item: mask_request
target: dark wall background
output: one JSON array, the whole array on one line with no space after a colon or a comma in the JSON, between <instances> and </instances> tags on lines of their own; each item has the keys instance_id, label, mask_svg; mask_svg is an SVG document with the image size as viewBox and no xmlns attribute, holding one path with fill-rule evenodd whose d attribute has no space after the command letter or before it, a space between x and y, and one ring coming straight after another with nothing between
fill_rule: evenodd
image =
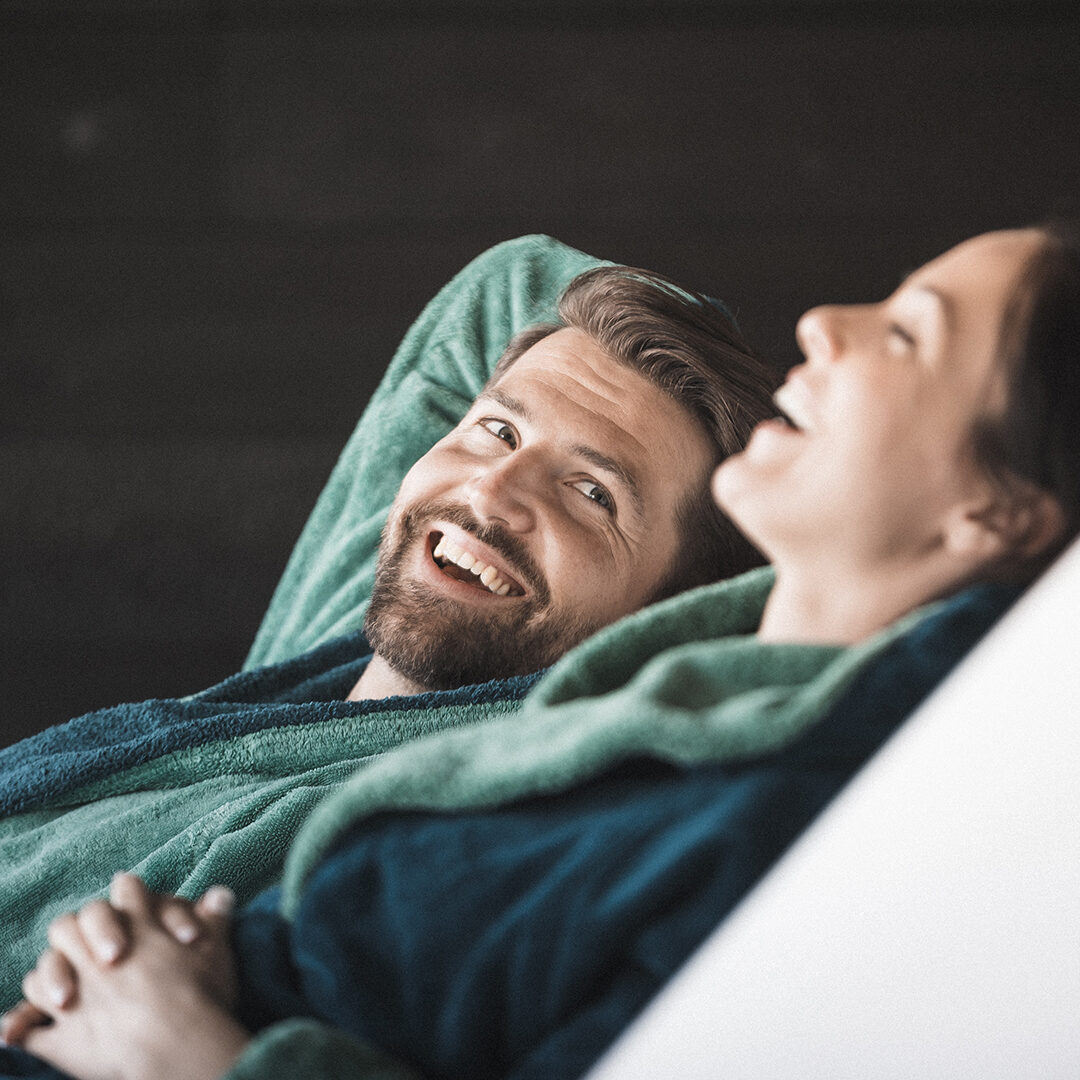
<instances>
[{"instance_id":1,"label":"dark wall background","mask_svg":"<svg viewBox=\"0 0 1080 1080\"><path fill-rule=\"evenodd\" d=\"M27 0L0 4L0 603L2 610L2 742L104 703L193 691L239 668L296 535L395 344L425 302L458 267L494 241L539 230L605 257L653 267L731 301L752 337L784 366L796 359L791 332L799 312L818 301L877 299L906 271L968 233L1075 209L1080 158L1080 20L1070 4L690 2L282 3Z\"/></svg>"}]
</instances>

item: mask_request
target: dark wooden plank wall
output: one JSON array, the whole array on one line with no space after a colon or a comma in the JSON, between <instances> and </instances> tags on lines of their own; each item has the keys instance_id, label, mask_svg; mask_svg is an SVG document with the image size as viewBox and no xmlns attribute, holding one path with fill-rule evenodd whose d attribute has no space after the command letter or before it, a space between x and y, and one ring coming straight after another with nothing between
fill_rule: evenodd
<instances>
[{"instance_id":1,"label":"dark wooden plank wall","mask_svg":"<svg viewBox=\"0 0 1080 1080\"><path fill-rule=\"evenodd\" d=\"M654 267L732 301L752 335L784 365L796 358L790 334L797 314L819 300L877 298L906 270L968 233L1077 207L1080 38L1074 5L906 3L435 3L26 2L0 5L0 374L0 602L3 618L2 741L112 701L190 692L238 668L292 544L333 461L399 338L426 299L463 263L496 240L540 230L607 257Z\"/></svg>"}]
</instances>

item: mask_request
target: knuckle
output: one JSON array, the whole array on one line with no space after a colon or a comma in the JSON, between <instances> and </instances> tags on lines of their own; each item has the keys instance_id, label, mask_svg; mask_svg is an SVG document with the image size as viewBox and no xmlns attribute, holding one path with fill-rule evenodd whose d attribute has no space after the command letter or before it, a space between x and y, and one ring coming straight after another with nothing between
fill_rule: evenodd
<instances>
[{"instance_id":1,"label":"knuckle","mask_svg":"<svg viewBox=\"0 0 1080 1080\"><path fill-rule=\"evenodd\" d=\"M75 928L75 915L71 912L66 912L52 920L48 926L47 937L50 943L67 938Z\"/></svg>"},{"instance_id":2,"label":"knuckle","mask_svg":"<svg viewBox=\"0 0 1080 1080\"><path fill-rule=\"evenodd\" d=\"M76 917L80 923L97 924L108 921L113 909L105 900L95 899L90 901L81 908Z\"/></svg>"}]
</instances>

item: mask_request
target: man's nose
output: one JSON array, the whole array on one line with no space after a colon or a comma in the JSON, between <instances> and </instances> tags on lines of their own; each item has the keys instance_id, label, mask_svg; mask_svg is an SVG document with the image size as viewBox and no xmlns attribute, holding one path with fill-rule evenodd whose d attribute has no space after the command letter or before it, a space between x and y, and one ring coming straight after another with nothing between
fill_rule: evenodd
<instances>
[{"instance_id":1,"label":"man's nose","mask_svg":"<svg viewBox=\"0 0 1080 1080\"><path fill-rule=\"evenodd\" d=\"M498 520L513 532L525 533L534 527L539 478L537 465L527 460L528 454L522 450L478 467L466 483L465 492L470 505L477 517L482 520Z\"/></svg>"},{"instance_id":2,"label":"man's nose","mask_svg":"<svg viewBox=\"0 0 1080 1080\"><path fill-rule=\"evenodd\" d=\"M816 360L829 361L837 359L841 352L843 343L843 313L841 308L835 305L814 307L808 311L799 319L796 329L797 344L809 363Z\"/></svg>"}]
</instances>

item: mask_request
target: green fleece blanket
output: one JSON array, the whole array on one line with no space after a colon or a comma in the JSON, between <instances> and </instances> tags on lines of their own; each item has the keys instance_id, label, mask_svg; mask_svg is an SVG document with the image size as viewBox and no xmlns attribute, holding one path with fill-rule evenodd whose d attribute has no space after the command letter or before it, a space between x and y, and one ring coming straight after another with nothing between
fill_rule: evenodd
<instances>
[{"instance_id":1,"label":"green fleece blanket","mask_svg":"<svg viewBox=\"0 0 1080 1080\"><path fill-rule=\"evenodd\" d=\"M244 900L278 880L289 844L313 807L375 756L409 739L464 724L476 724L516 711L529 681L493 683L464 692L425 695L423 705L395 708L407 698L375 703L319 701L234 708L234 702L157 702L144 704L140 712L151 719L178 709L190 716L193 704L210 721L209 729L233 730L237 717L257 717L268 724L239 735L210 737L189 747L156 755L151 750L143 761L0 820L0 953L2 957L2 1008L16 1000L20 980L43 947L49 920L104 892L113 873L126 868L141 874L155 889L196 896L216 881L230 885Z\"/></svg>"},{"instance_id":2,"label":"green fleece blanket","mask_svg":"<svg viewBox=\"0 0 1080 1080\"><path fill-rule=\"evenodd\" d=\"M599 261L544 236L531 236L501 244L474 260L433 299L409 331L337 464L286 569L248 659L248 684L230 680L216 690L181 701L142 703L92 715L8 749L0 757L0 804L8 808L0 825L0 1008L17 998L19 981L44 944L50 918L103 893L113 872L134 868L158 888L194 895L216 880L230 883L245 897L277 878L290 841L313 806L371 757L418 734L484 720L518 708L516 693L409 708L358 710L341 701L305 701L301 682L282 700L273 666L360 628L370 589L380 531L401 478L415 460L457 423L514 332L554 315L557 297L571 278Z\"/></svg>"},{"instance_id":3,"label":"green fleece blanket","mask_svg":"<svg viewBox=\"0 0 1080 1080\"><path fill-rule=\"evenodd\" d=\"M907 616L863 644L848 648L760 643L754 636L774 576L768 568L672 598L608 627L558 662L514 716L440 733L406 744L382 756L322 803L307 820L289 855L282 894L282 914L291 919L303 898L306 881L325 855L359 820L384 811L421 809L453 812L504 805L522 797L565 791L630 758L649 757L690 766L753 759L787 746L820 722L878 657L950 602L933 603ZM282 1075L303 1075L322 1080L403 1080L414 1075L405 1064L392 1062L374 1048L307 1019L289 1019L259 1031L226 1080L267 1080Z\"/></svg>"},{"instance_id":4,"label":"green fleece blanket","mask_svg":"<svg viewBox=\"0 0 1080 1080\"><path fill-rule=\"evenodd\" d=\"M295 907L308 875L338 838L359 819L379 811L405 809L459 810L495 806L521 797L563 790L629 757L644 756L690 765L731 761L771 752L787 744L821 719L873 657L941 605L932 604L913 612L866 642L850 648L789 644L761 644L754 635L775 576L769 567L679 595L613 624L562 658L531 694L520 713L484 724L445 731L395 749L358 774L310 815L290 854L284 880L284 911L288 915Z\"/></svg>"}]
</instances>

